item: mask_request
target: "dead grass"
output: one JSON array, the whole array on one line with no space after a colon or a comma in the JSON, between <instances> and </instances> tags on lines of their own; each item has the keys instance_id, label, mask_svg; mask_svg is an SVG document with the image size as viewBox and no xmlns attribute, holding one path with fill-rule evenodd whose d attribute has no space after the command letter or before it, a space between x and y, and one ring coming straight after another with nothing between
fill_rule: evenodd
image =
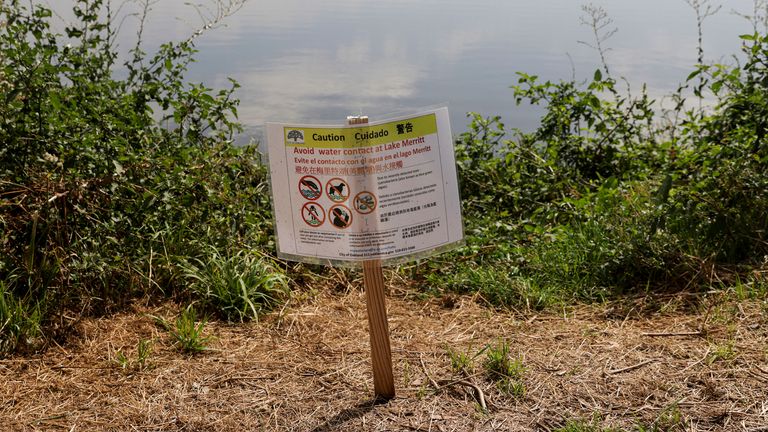
<instances>
[{"instance_id":1,"label":"dead grass","mask_svg":"<svg viewBox=\"0 0 768 432\"><path fill-rule=\"evenodd\" d=\"M408 289L393 289L388 302L397 398L385 404L374 405L364 295L359 290L348 288L346 292L328 292L301 303L292 303L261 322L241 325L210 322L207 333L216 337L210 352L190 357L173 348L169 336L149 315L174 316L179 310L174 304L157 307L137 306L134 311L107 318L85 320L78 325L79 338L65 347L55 347L39 357L11 358L0 362L0 429L12 431L52 430L77 431L107 430L164 431L380 431L429 431L552 430L574 419L630 429L638 425L656 425L662 430L709 431L766 431L768 423L768 315L765 302L715 303L694 308L669 308L664 312L636 314L637 307L578 307L567 312L532 315L495 313L471 298L413 300ZM476 374L455 376L446 353L448 347L473 352L501 339L510 343L512 354L523 356L526 395L520 400L502 393L482 373L479 356ZM151 339L154 347L146 368L122 368L114 361L118 349L134 360L140 339ZM482 390L489 411L482 412L476 390L457 381L464 380Z\"/></svg>"}]
</instances>

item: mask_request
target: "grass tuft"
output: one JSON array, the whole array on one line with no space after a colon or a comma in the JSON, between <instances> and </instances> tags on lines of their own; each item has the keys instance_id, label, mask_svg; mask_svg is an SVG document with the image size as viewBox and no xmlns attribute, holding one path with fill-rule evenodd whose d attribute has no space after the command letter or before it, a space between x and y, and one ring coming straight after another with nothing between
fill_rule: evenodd
<instances>
[{"instance_id":1,"label":"grass tuft","mask_svg":"<svg viewBox=\"0 0 768 432\"><path fill-rule=\"evenodd\" d=\"M207 317L202 317L199 321L197 312L191 304L183 310L177 318L174 326L162 317L154 317L156 322L171 334L174 344L180 351L191 354L196 354L209 350L208 345L214 338L210 336L204 336L205 327L207 323Z\"/></svg>"},{"instance_id":2,"label":"grass tuft","mask_svg":"<svg viewBox=\"0 0 768 432\"><path fill-rule=\"evenodd\" d=\"M498 389L505 393L517 398L522 398L525 394L525 385L523 381L525 370L521 357L513 358L510 355L510 345L505 341L499 340L497 344L488 346L486 352L486 358L484 363L484 367L489 378L495 382Z\"/></svg>"},{"instance_id":3,"label":"grass tuft","mask_svg":"<svg viewBox=\"0 0 768 432\"><path fill-rule=\"evenodd\" d=\"M41 303L17 298L6 286L4 282L0 280L0 356L17 349L21 346L35 346L42 336L41 323L43 314Z\"/></svg>"},{"instance_id":4,"label":"grass tuft","mask_svg":"<svg viewBox=\"0 0 768 432\"><path fill-rule=\"evenodd\" d=\"M190 281L189 288L193 294L199 298L203 305L228 320L241 322L258 319L261 314L271 309L289 296L288 278L269 258L259 252L240 250L231 254L222 254L217 248L210 248L205 260L192 258L183 265L186 278Z\"/></svg>"}]
</instances>

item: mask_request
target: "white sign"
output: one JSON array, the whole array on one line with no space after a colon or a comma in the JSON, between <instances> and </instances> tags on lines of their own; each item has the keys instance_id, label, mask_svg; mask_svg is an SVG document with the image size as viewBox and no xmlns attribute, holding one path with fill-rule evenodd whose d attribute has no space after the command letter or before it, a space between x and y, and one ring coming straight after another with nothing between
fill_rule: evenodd
<instances>
[{"instance_id":1,"label":"white sign","mask_svg":"<svg viewBox=\"0 0 768 432\"><path fill-rule=\"evenodd\" d=\"M463 234L453 143L447 107L410 116L357 125L338 125L332 126L267 123L267 140L278 253L281 258L310 262L357 261L381 259L386 262L401 261L414 255L422 256L445 250L462 242Z\"/></svg>"}]
</instances>

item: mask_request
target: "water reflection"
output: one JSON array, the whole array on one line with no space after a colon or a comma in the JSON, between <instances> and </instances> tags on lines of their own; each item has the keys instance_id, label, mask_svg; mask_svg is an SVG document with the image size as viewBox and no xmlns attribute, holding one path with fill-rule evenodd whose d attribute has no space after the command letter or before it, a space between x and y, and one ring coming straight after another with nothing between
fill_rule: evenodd
<instances>
[{"instance_id":1,"label":"water reflection","mask_svg":"<svg viewBox=\"0 0 768 432\"><path fill-rule=\"evenodd\" d=\"M213 86L228 87L227 76L242 83L240 120L247 125L249 134L257 136L264 121L338 122L348 114L361 112L374 115L448 102L455 132L464 129L466 110L502 115L509 125L529 129L535 126L540 111L527 107L516 108L508 85L515 84L515 71L525 71L552 80L590 77L600 61L596 53L578 40L590 41L591 30L579 24L581 2L570 0L533 1L529 0L400 0L390 1L352 0L285 0L278 2L249 0L237 14L225 20L225 25L207 33L195 42L200 51L187 78ZM658 99L676 88L696 61L696 17L683 0L607 1L594 2L607 10L619 31L609 42L608 61L614 74L625 77L639 90L639 83L648 83L648 92ZM155 3L144 32L148 52L161 41L185 39L201 24L197 10L184 5L186 0L162 0ZM750 23L724 10L705 21L705 54L712 61L739 50L738 34L750 31ZM120 44L131 47L137 20L129 17L122 28ZM728 8L751 12L752 0L729 0ZM135 3L128 3L124 13L137 9ZM54 3L59 11L70 1Z\"/></svg>"}]
</instances>

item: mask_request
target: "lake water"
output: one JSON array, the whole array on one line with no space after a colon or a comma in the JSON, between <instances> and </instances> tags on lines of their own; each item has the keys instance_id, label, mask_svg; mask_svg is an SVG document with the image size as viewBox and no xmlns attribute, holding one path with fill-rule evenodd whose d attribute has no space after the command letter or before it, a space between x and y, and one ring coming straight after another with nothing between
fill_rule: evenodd
<instances>
[{"instance_id":1,"label":"lake water","mask_svg":"<svg viewBox=\"0 0 768 432\"><path fill-rule=\"evenodd\" d=\"M573 0L388 0L292 0L268 1L248 0L238 12L197 39L198 59L189 70L188 79L215 87L226 87L230 76L243 85L237 94L241 100L240 119L246 126L245 138L260 138L264 121L340 123L348 114L366 114L372 117L438 104L449 105L454 133L466 129L466 111L500 115L508 126L533 129L542 110L530 107L516 107L510 86L516 82L515 71L524 71L550 80L590 78L601 62L596 51L578 41L593 43L592 29L580 23L582 2ZM642 83L647 83L650 95L660 98L674 90L696 64L697 31L694 11L682 0L605 0L592 3L606 9L618 31L607 43L607 61L613 75L626 78L638 91ZM726 60L740 49L738 35L752 31L751 23L732 12L752 13L753 0L725 0L720 12L704 21L704 50L707 61ZM183 40L202 24L198 11L183 0L158 0L153 6L144 32L148 50L165 40ZM123 24L120 41L124 49L132 44L138 20L128 17ZM59 10L72 1L48 0ZM128 3L121 13L137 10L134 3Z\"/></svg>"}]
</instances>

